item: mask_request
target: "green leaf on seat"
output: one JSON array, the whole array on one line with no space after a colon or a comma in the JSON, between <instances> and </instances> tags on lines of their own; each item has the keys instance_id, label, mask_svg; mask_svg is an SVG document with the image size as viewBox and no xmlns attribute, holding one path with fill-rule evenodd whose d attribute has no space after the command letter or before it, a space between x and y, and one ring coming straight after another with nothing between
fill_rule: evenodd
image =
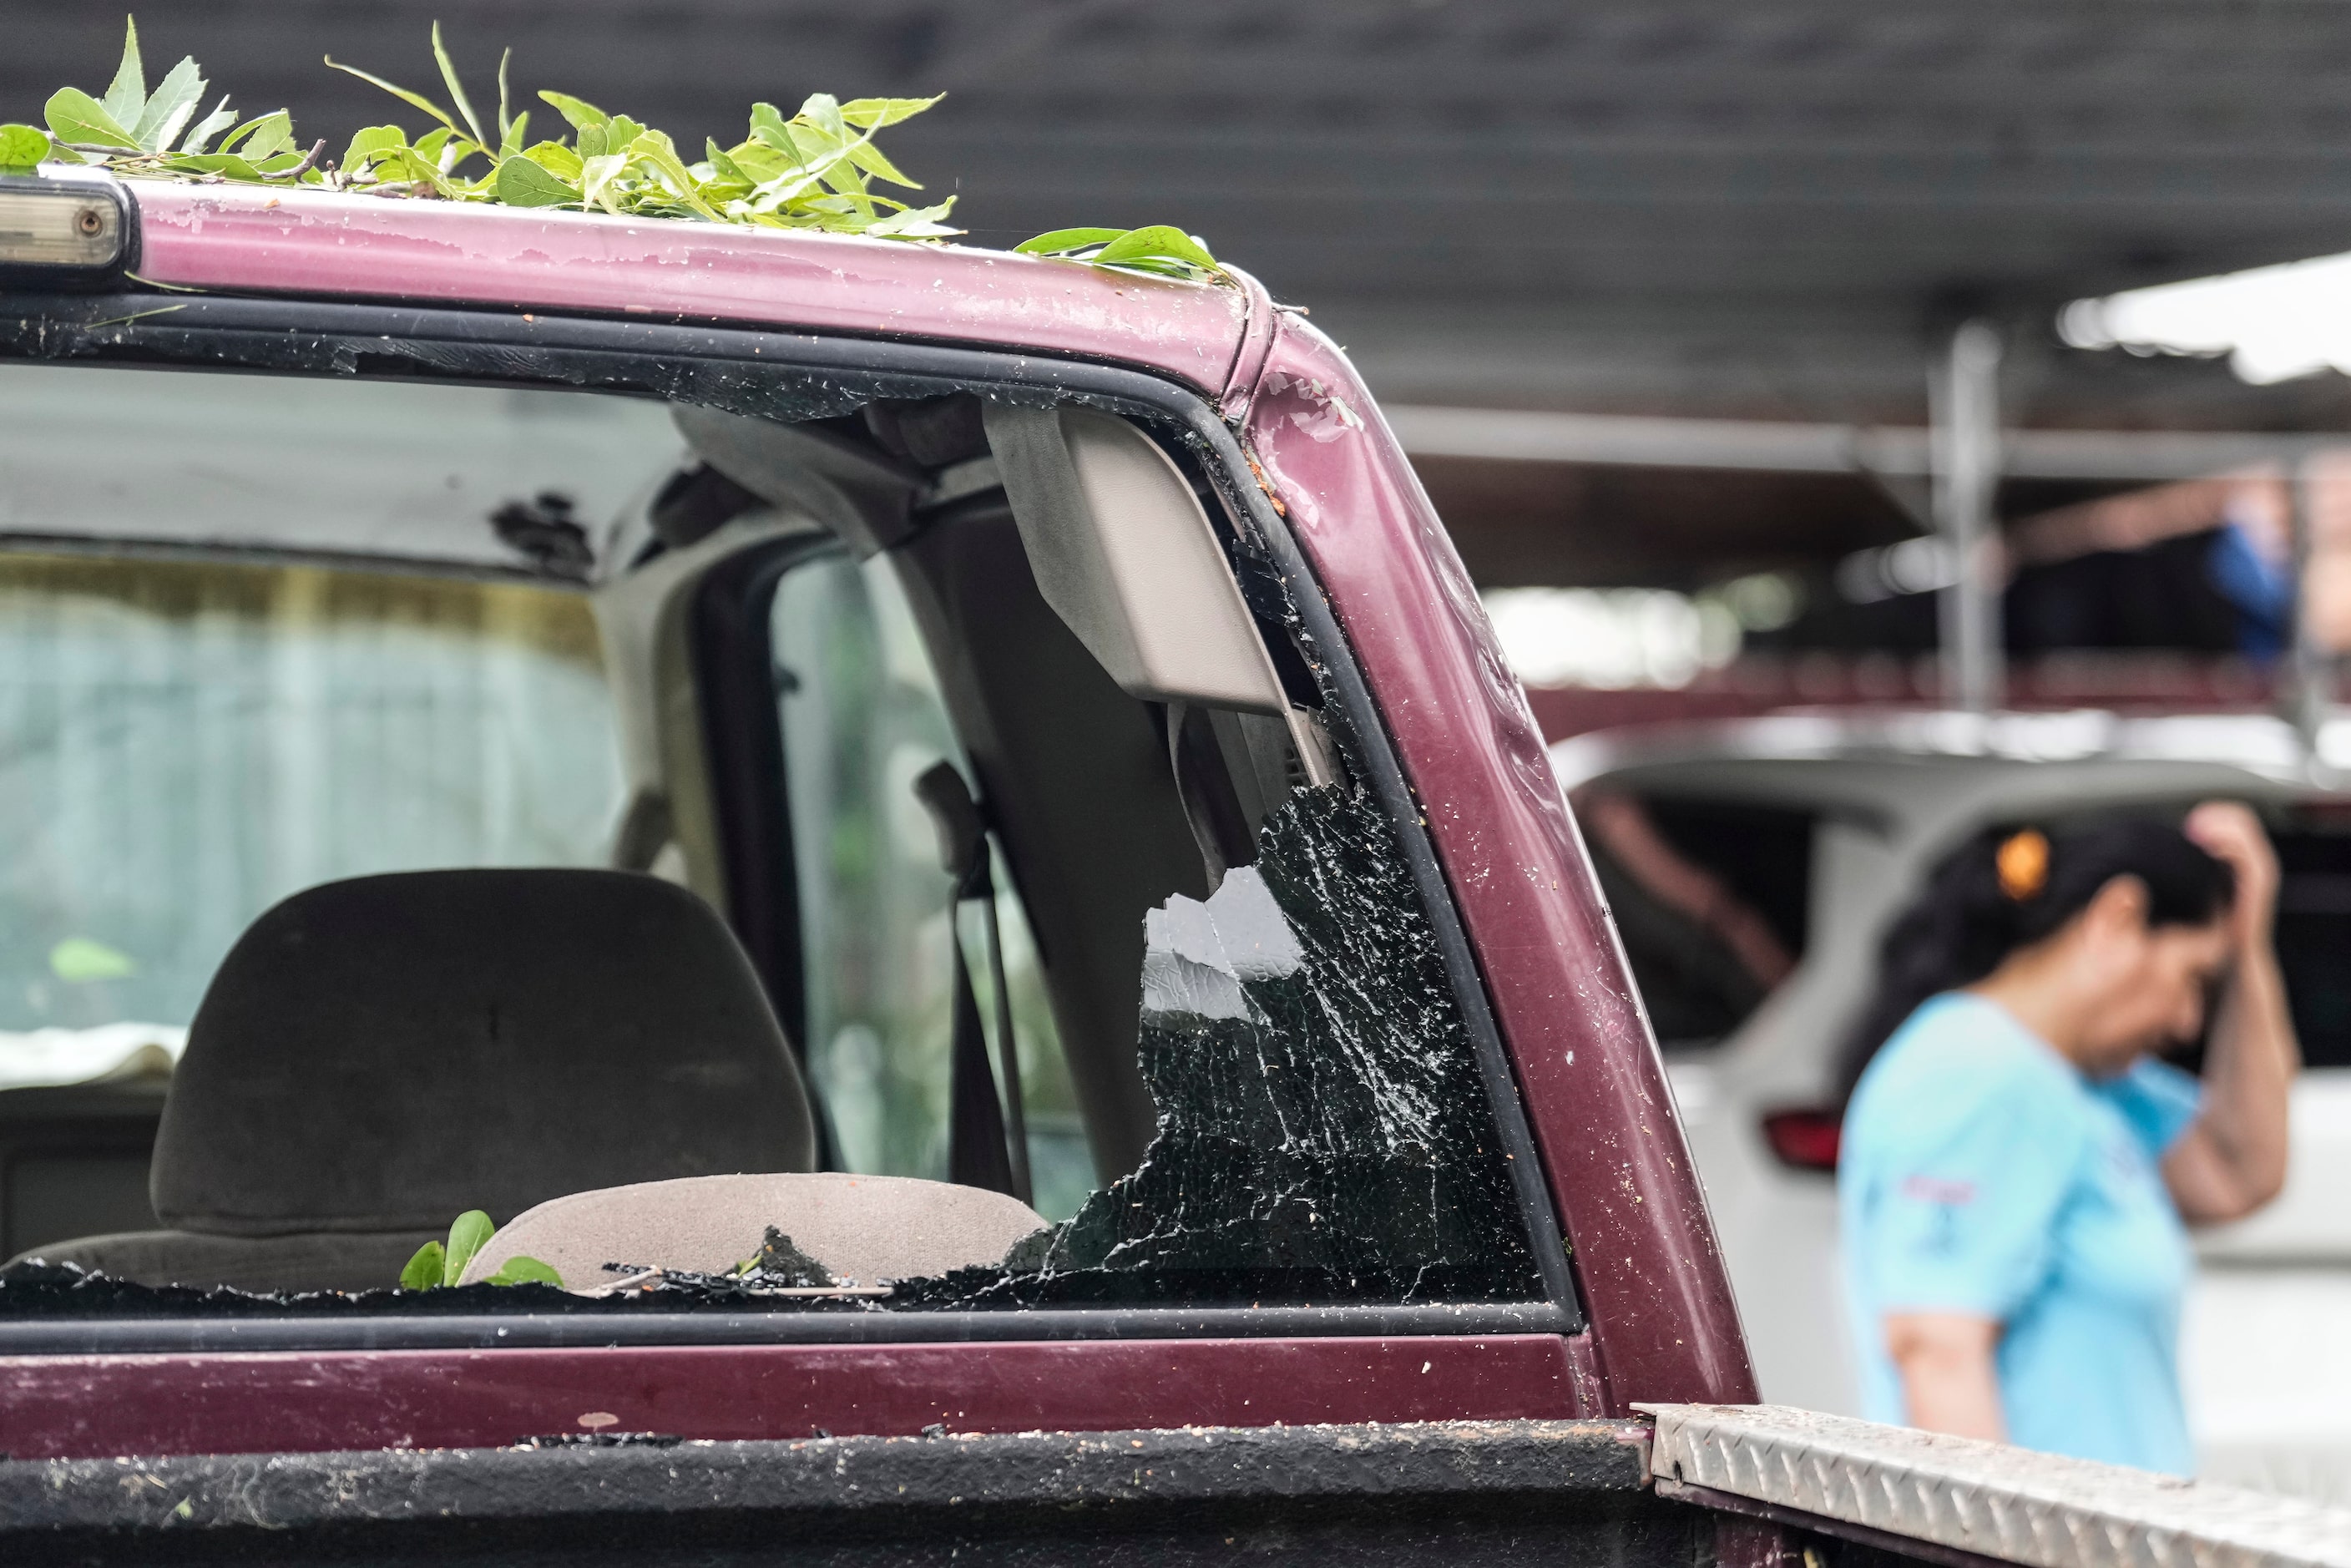
<instances>
[{"instance_id":1,"label":"green leaf on seat","mask_svg":"<svg viewBox=\"0 0 2351 1568\"><path fill-rule=\"evenodd\" d=\"M412 1258L400 1272L398 1287L404 1290L427 1290L440 1287L446 1281L445 1249L440 1241L427 1241Z\"/></svg>"},{"instance_id":2,"label":"green leaf on seat","mask_svg":"<svg viewBox=\"0 0 2351 1568\"><path fill-rule=\"evenodd\" d=\"M444 1278L444 1283L455 1286L461 1280L466 1267L495 1233L496 1227L486 1212L476 1209L463 1213L452 1225L447 1244Z\"/></svg>"},{"instance_id":3,"label":"green leaf on seat","mask_svg":"<svg viewBox=\"0 0 2351 1568\"><path fill-rule=\"evenodd\" d=\"M488 1278L486 1282L493 1285L507 1286L528 1282L544 1283L559 1289L564 1286L560 1276L551 1266L538 1260L517 1254L507 1259L496 1272Z\"/></svg>"}]
</instances>

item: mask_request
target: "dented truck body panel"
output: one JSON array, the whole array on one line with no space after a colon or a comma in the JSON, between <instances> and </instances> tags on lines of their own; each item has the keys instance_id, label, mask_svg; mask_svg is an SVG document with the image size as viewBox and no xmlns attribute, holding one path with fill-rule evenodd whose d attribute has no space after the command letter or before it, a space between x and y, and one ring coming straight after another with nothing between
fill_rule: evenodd
<instances>
[{"instance_id":1,"label":"dented truck body panel","mask_svg":"<svg viewBox=\"0 0 2351 1568\"><path fill-rule=\"evenodd\" d=\"M1635 1401L1750 1401L1754 1389L1727 1281L1648 1030L1562 792L1463 570L1405 458L1340 352L1245 277L1219 286L1163 282L981 251L377 199L141 184L136 280L200 292L57 303L48 326L15 324L0 352L183 359L208 333L218 361L308 373L471 374L623 391L780 419L834 417L871 398L950 385L1144 413L1181 432L1281 582L1362 746L1382 753L1370 781L1398 842L1350 850L1345 822L1311 823L1308 847L1361 860L1398 898L1360 904L1364 927L1410 927L1419 993L1463 998L1459 1020L1372 986L1313 1047L1484 1076L1518 1209L1564 1232L1499 1245L1510 1280L1458 1302L1415 1303L1410 1270L1438 1273L1500 1231L1508 1199L1473 1194L1451 1170L1453 1132L1413 1110L1409 1074L1376 1080L1361 1125L1338 1118L1305 1141L1389 1134L1432 1171L1430 1207L1352 1191L1340 1163L1262 1171L1239 1186L1271 1197L1266 1222L1316 1225L1326 1211L1378 1246L1384 1226L1415 1238L1389 1287L1407 1304L1111 1310L1048 1300L899 1312L886 1336L822 1313L696 1319L665 1343L655 1313L538 1314L528 1320L348 1314L25 1322L0 1335L0 1444L18 1463L99 1461L112 1456L475 1448L607 1428L729 1443L842 1436L1475 1421L1521 1423L1628 1416ZM1145 973L1145 1051L1208 1048L1270 1061L1309 1040L1252 1033L1285 1008L1301 956L1343 973L1355 932L1337 927L1274 962L1235 959L1219 926L1220 969L1178 900L1162 921L1163 974ZM1592 1560L1684 1562L1706 1532L1638 1489L1606 1505L1599 1533L1506 1532L1479 1550L1497 1561L1559 1560L1563 1540L1617 1543ZM1134 1253L1218 1263L1194 1233L1138 1228L1099 1203L1071 1270ZM1232 1114L1294 1115L1237 1082ZM1270 880L1312 880L1311 857L1274 855Z\"/></svg>"},{"instance_id":2,"label":"dented truck body panel","mask_svg":"<svg viewBox=\"0 0 2351 1568\"><path fill-rule=\"evenodd\" d=\"M1250 405L1246 435L1375 694L1474 949L1542 1154L1552 1198L1567 1229L1613 1411L1649 1399L1746 1402L1756 1396L1731 1291L1652 1037L1543 740L1458 556L1403 453L1344 357L1320 333L1288 317Z\"/></svg>"}]
</instances>

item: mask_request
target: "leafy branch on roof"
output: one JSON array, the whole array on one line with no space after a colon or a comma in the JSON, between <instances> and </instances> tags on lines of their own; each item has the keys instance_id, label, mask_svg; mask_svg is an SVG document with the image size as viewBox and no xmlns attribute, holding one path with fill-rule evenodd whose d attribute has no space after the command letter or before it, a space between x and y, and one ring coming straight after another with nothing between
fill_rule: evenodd
<instances>
[{"instance_id":1,"label":"leafy branch on roof","mask_svg":"<svg viewBox=\"0 0 2351 1568\"><path fill-rule=\"evenodd\" d=\"M753 106L747 139L728 150L706 141L704 159L688 164L666 133L561 92L537 95L567 122L568 135L530 141L531 110L512 111L507 55L500 60L495 122L479 117L434 24L431 42L450 107L352 67L325 62L388 91L435 122L419 137L392 123L361 129L335 160L322 139L303 149L284 109L241 120L224 98L199 119L209 86L193 57L183 57L149 91L133 19L115 78L102 99L67 87L47 103L47 132L28 125L0 125L0 172L29 170L47 161L95 163L120 175L290 186L707 221L910 239L930 239L958 233L946 223L955 198L920 208L875 191L874 183L921 189L873 144L877 133L930 108L937 98L850 99L814 93L789 119L768 102Z\"/></svg>"},{"instance_id":2,"label":"leafy branch on roof","mask_svg":"<svg viewBox=\"0 0 2351 1568\"><path fill-rule=\"evenodd\" d=\"M920 190L874 143L878 132L932 108L939 98L840 99L810 94L789 119L768 102L753 105L747 139L727 150L706 140L704 159L688 164L667 133L558 91L536 95L565 121L568 134L531 141L532 110L513 110L508 50L499 61L496 118L482 120L434 24L431 42L448 104L328 57L326 65L371 83L430 118L433 126L418 137L391 122L361 129L335 159L322 139L302 147L285 109L241 119L225 96L199 117L210 87L193 57L184 57L149 90L133 17L115 78L102 97L66 87L47 102L47 128L0 123L0 173L30 172L45 162L94 163L120 175L307 188L726 223L908 239L936 239L962 232L947 225L955 197L920 208L874 190L875 183ZM1021 253L1143 276L1216 282L1226 271L1197 236L1164 224L1130 229L1068 228L1038 235L1015 247Z\"/></svg>"}]
</instances>

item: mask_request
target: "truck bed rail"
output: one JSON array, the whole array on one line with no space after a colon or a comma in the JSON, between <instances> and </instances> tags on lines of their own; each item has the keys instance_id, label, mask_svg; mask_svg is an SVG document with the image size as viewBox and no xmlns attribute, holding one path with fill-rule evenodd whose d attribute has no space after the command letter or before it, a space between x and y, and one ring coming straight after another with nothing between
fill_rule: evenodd
<instances>
[{"instance_id":1,"label":"truck bed rail","mask_svg":"<svg viewBox=\"0 0 2351 1568\"><path fill-rule=\"evenodd\" d=\"M1946 1563L1991 1560L2032 1568L2351 1568L2351 1511L2298 1500L1783 1406L1658 1405L1637 1406L1656 1418L1652 1462L1659 1494Z\"/></svg>"},{"instance_id":2,"label":"truck bed rail","mask_svg":"<svg viewBox=\"0 0 2351 1568\"><path fill-rule=\"evenodd\" d=\"M1650 1494L1643 1421L1525 1421L896 1437L713 1442L647 1436L543 1438L507 1448L0 1461L0 1561L283 1563L360 1560L381 1568L560 1562L569 1568L795 1562L844 1568L1204 1568L1256 1553L1373 1565L1442 1561L1457 1568L1689 1568L1706 1517Z\"/></svg>"}]
</instances>

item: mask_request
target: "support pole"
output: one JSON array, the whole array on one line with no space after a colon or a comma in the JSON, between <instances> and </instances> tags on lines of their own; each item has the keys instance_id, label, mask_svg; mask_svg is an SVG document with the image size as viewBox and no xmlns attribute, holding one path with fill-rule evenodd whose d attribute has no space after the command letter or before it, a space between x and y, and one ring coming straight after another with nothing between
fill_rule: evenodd
<instances>
[{"instance_id":1,"label":"support pole","mask_svg":"<svg viewBox=\"0 0 2351 1568\"><path fill-rule=\"evenodd\" d=\"M2319 733L2334 700L2332 653L2322 646L2309 608L2309 569L2313 548L2312 485L2308 460L2297 459L2288 463L2285 473L2290 531L2293 594L2291 641L2286 651L2285 684L2283 705L2301 740L2305 759L2316 757Z\"/></svg>"},{"instance_id":2,"label":"support pole","mask_svg":"<svg viewBox=\"0 0 2351 1568\"><path fill-rule=\"evenodd\" d=\"M1955 330L1946 356L1930 379L1934 511L1950 571L1938 604L1944 703L1973 713L1989 713L2003 701L2004 659L2001 633L2001 593L2004 569L1992 505L2001 468L1998 380L2001 344L1997 330L1984 320L1969 320Z\"/></svg>"}]
</instances>

